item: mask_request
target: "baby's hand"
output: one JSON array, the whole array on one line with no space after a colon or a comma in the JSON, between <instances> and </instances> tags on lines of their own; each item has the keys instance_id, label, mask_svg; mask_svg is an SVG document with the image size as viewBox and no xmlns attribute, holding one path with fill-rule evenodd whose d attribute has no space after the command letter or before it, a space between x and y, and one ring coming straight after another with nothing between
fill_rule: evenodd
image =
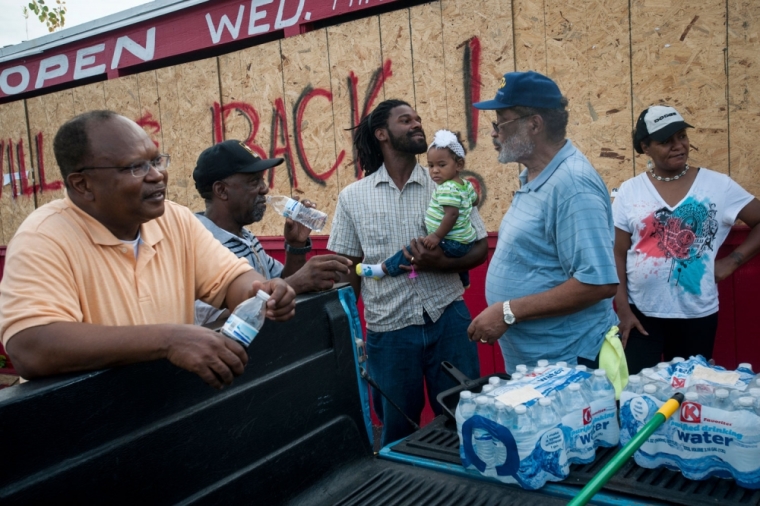
<instances>
[{"instance_id":1,"label":"baby's hand","mask_svg":"<svg viewBox=\"0 0 760 506\"><path fill-rule=\"evenodd\" d=\"M431 250L435 249L438 245L441 239L435 234L430 234L421 240L427 249Z\"/></svg>"}]
</instances>

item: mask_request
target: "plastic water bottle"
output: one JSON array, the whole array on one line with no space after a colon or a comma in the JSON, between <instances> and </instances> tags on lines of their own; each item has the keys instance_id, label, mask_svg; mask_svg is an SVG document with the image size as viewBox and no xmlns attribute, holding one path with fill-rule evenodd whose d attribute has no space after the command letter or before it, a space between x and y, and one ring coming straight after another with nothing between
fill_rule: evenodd
<instances>
[{"instance_id":1,"label":"plastic water bottle","mask_svg":"<svg viewBox=\"0 0 760 506\"><path fill-rule=\"evenodd\" d=\"M286 196L267 196L266 199L275 211L286 218L290 218L300 223L317 232L322 230L326 224L327 220L327 214L316 209L305 207L299 202Z\"/></svg>"},{"instance_id":2,"label":"plastic water bottle","mask_svg":"<svg viewBox=\"0 0 760 506\"><path fill-rule=\"evenodd\" d=\"M590 388L591 396L591 400L611 399L614 404L615 398L615 389L607 377L605 369L598 369L594 371L594 375L591 379Z\"/></svg>"},{"instance_id":3,"label":"plastic water bottle","mask_svg":"<svg viewBox=\"0 0 760 506\"><path fill-rule=\"evenodd\" d=\"M487 430L480 428L476 428L473 432L475 452L478 456L486 465L486 469L494 467L495 448L491 434ZM476 403L475 414L487 419L492 419L487 398L481 395L475 399Z\"/></svg>"},{"instance_id":4,"label":"plastic water bottle","mask_svg":"<svg viewBox=\"0 0 760 506\"><path fill-rule=\"evenodd\" d=\"M558 413L554 408L552 399L545 397L539 399L538 404L534 410L534 419L539 433L541 433L548 429L555 427L560 421Z\"/></svg>"},{"instance_id":5,"label":"plastic water bottle","mask_svg":"<svg viewBox=\"0 0 760 506\"><path fill-rule=\"evenodd\" d=\"M657 399L659 399L658 390L658 388L656 384L652 383L647 383L649 384L644 385L644 393L653 397Z\"/></svg>"},{"instance_id":6,"label":"plastic water bottle","mask_svg":"<svg viewBox=\"0 0 760 506\"><path fill-rule=\"evenodd\" d=\"M751 397L753 398L755 407L756 409L760 409L760 388L750 388L748 392Z\"/></svg>"},{"instance_id":7,"label":"plastic water bottle","mask_svg":"<svg viewBox=\"0 0 760 506\"><path fill-rule=\"evenodd\" d=\"M583 395L580 383L571 383L567 388L562 391L561 400L566 412L572 412L578 410L582 410L590 405L589 404L587 397Z\"/></svg>"},{"instance_id":8,"label":"plastic water bottle","mask_svg":"<svg viewBox=\"0 0 760 506\"><path fill-rule=\"evenodd\" d=\"M529 456L533 451L537 436L537 430L532 418L528 415L526 406L521 404L514 408L514 420L511 430L516 442L520 461Z\"/></svg>"},{"instance_id":9,"label":"plastic water bottle","mask_svg":"<svg viewBox=\"0 0 760 506\"><path fill-rule=\"evenodd\" d=\"M643 383L646 384L655 381L653 377L654 373L654 369L652 368L643 368L639 373L639 374L642 378Z\"/></svg>"},{"instance_id":10,"label":"plastic water bottle","mask_svg":"<svg viewBox=\"0 0 760 506\"><path fill-rule=\"evenodd\" d=\"M475 404L472 392L467 390L460 392L460 399L457 408L455 412L455 416L460 445L463 443L462 434L462 427L465 421L474 415L475 408Z\"/></svg>"},{"instance_id":11,"label":"plastic water bottle","mask_svg":"<svg viewBox=\"0 0 760 506\"><path fill-rule=\"evenodd\" d=\"M632 375L628 377L628 382L623 391L634 393L632 394L641 394L643 391L643 385L641 376L637 375Z\"/></svg>"},{"instance_id":12,"label":"plastic water bottle","mask_svg":"<svg viewBox=\"0 0 760 506\"><path fill-rule=\"evenodd\" d=\"M754 405L754 399L750 396L745 396L738 399L737 407L737 411L746 410L754 413L755 410Z\"/></svg>"},{"instance_id":13,"label":"plastic water bottle","mask_svg":"<svg viewBox=\"0 0 760 506\"><path fill-rule=\"evenodd\" d=\"M495 417L495 421L499 424L506 428L510 428L512 421L511 415L508 406L498 401L494 401ZM506 448L503 442L494 438L493 440L495 449L494 452L494 467L504 464L506 460Z\"/></svg>"},{"instance_id":14,"label":"plastic water bottle","mask_svg":"<svg viewBox=\"0 0 760 506\"><path fill-rule=\"evenodd\" d=\"M737 370L742 369L744 369L750 372L750 373L754 373L753 369L752 368L752 364L750 363L740 363L737 368Z\"/></svg>"},{"instance_id":15,"label":"plastic water bottle","mask_svg":"<svg viewBox=\"0 0 760 506\"><path fill-rule=\"evenodd\" d=\"M254 297L250 298L238 305L222 327L221 332L226 336L238 342L242 345L247 348L256 336L263 325L265 321L266 313L266 304L271 296L260 289Z\"/></svg>"},{"instance_id":16,"label":"plastic water bottle","mask_svg":"<svg viewBox=\"0 0 760 506\"><path fill-rule=\"evenodd\" d=\"M730 398L729 390L720 388L715 390L715 398L714 407L726 411L734 411L735 409L733 403Z\"/></svg>"}]
</instances>

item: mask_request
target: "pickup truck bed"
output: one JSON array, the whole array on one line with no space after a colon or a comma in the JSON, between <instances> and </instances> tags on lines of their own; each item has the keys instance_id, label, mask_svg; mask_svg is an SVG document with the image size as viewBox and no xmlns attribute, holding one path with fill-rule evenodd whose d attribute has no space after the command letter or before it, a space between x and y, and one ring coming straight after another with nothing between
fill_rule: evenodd
<instances>
[{"instance_id":1,"label":"pickup truck bed","mask_svg":"<svg viewBox=\"0 0 760 506\"><path fill-rule=\"evenodd\" d=\"M359 379L355 339L362 336L351 288L298 297L297 317L283 324L268 322L250 348L247 370L233 385L218 392L205 385L196 376L162 361L35 381L0 390L0 441L4 442L0 464L0 504L280 504L404 504L423 505L564 504L593 473L593 466L576 471L568 481L531 492L483 479L464 472L456 457L456 429L442 417L413 435L406 442L384 448L378 456L373 453L366 385ZM687 492L682 504L760 504L760 494L739 489L730 481L692 483L667 470L675 476L666 479ZM638 480L642 475L662 472L625 468L622 482L595 497L600 504L638 504L672 500L651 479L626 490L628 474ZM704 491L711 487L722 494L712 495Z\"/></svg>"}]
</instances>

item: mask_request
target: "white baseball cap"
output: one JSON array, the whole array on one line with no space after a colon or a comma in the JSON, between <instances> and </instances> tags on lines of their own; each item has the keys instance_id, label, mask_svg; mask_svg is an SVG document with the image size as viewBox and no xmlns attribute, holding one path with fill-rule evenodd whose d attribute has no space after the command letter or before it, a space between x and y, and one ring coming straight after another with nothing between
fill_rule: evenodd
<instances>
[{"instance_id":1,"label":"white baseball cap","mask_svg":"<svg viewBox=\"0 0 760 506\"><path fill-rule=\"evenodd\" d=\"M637 121L634 133L634 148L638 153L643 154L641 147L641 142L649 137L659 142L664 142L677 132L686 128L694 128L685 122L682 116L672 107L659 105L660 106L652 106L642 111Z\"/></svg>"}]
</instances>

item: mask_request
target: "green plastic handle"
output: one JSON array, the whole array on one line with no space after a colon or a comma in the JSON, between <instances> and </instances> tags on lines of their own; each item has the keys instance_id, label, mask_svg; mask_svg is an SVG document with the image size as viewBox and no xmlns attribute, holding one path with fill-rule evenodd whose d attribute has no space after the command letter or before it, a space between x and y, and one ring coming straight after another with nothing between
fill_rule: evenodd
<instances>
[{"instance_id":1,"label":"green plastic handle","mask_svg":"<svg viewBox=\"0 0 760 506\"><path fill-rule=\"evenodd\" d=\"M643 444L670 416L678 410L684 397L682 393L676 393L657 411L653 417L600 471L568 504L568 506L579 506L587 504L604 485Z\"/></svg>"}]
</instances>

